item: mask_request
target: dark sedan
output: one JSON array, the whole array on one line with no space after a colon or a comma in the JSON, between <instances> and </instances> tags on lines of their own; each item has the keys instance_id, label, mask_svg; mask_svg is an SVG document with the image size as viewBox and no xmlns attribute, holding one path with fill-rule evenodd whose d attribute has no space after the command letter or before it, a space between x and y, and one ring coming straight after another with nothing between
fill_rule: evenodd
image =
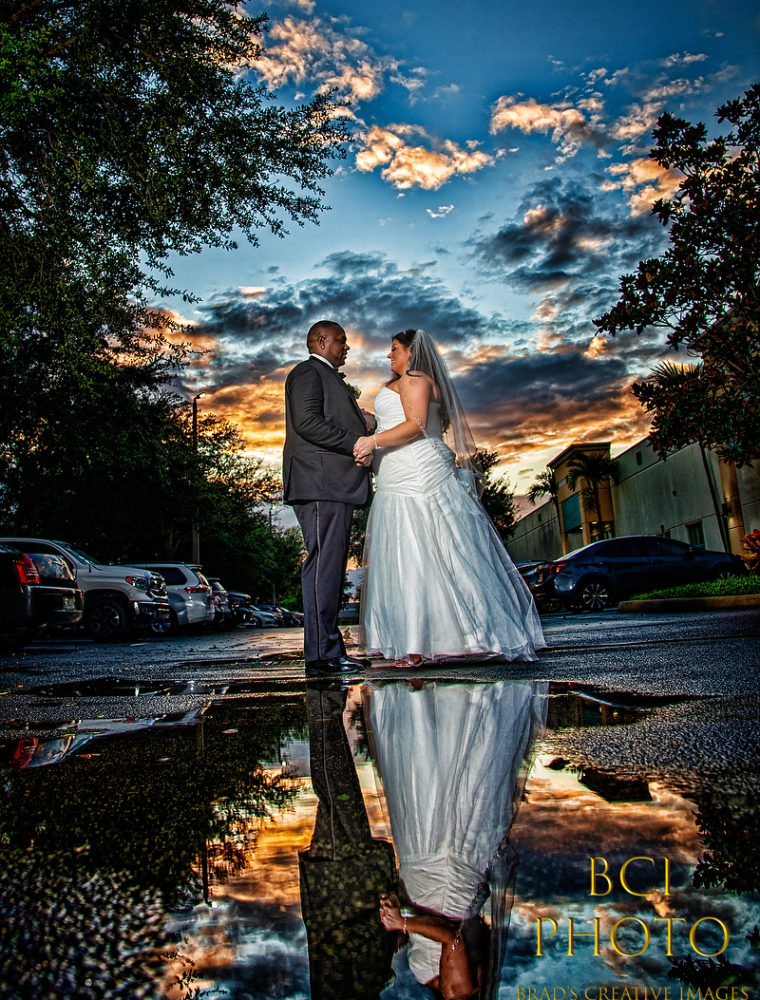
<instances>
[{"instance_id":1,"label":"dark sedan","mask_svg":"<svg viewBox=\"0 0 760 1000\"><path fill-rule=\"evenodd\" d=\"M20 647L34 637L37 632L46 628L77 625L84 613L82 595L66 561L61 556L51 555L30 556L4 544L0 544L0 643L6 648Z\"/></svg>"},{"instance_id":2,"label":"dark sedan","mask_svg":"<svg viewBox=\"0 0 760 1000\"><path fill-rule=\"evenodd\" d=\"M701 549L676 540L658 536L626 536L594 542L542 567L537 571L534 589L537 595L557 598L566 606L589 610L600 610L631 594L744 573L744 568L740 559L728 553Z\"/></svg>"}]
</instances>

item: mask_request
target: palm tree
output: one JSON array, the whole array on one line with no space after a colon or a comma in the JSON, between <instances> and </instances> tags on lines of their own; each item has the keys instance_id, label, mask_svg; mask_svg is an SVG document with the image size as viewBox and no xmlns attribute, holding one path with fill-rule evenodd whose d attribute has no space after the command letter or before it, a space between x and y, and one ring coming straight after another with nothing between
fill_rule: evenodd
<instances>
[{"instance_id":1,"label":"palm tree","mask_svg":"<svg viewBox=\"0 0 760 1000\"><path fill-rule=\"evenodd\" d=\"M610 480L617 484L619 480L619 474L616 462L603 453L595 452L581 453L569 464L566 479L567 484L570 489L575 489L577 482L582 481L581 495L595 514L598 522L601 522L601 501L599 493L600 486Z\"/></svg>"},{"instance_id":2,"label":"palm tree","mask_svg":"<svg viewBox=\"0 0 760 1000\"><path fill-rule=\"evenodd\" d=\"M530 487L527 494L528 500L534 506L539 498L549 495L556 510L558 522L561 526L558 493L558 485L551 469L546 469L545 471L538 474L535 481Z\"/></svg>"}]
</instances>

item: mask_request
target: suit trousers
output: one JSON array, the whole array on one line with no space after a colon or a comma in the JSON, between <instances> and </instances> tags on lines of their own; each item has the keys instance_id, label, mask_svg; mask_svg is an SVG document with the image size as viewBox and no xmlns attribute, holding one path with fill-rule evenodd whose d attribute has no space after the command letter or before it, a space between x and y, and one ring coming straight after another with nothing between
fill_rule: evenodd
<instances>
[{"instance_id":1,"label":"suit trousers","mask_svg":"<svg viewBox=\"0 0 760 1000\"><path fill-rule=\"evenodd\" d=\"M345 646L338 625L338 614L342 599L352 518L354 505L335 501L318 500L293 504L294 512L301 528L307 553L302 569L302 586L304 617L304 658L307 663L339 657L345 653Z\"/></svg>"}]
</instances>

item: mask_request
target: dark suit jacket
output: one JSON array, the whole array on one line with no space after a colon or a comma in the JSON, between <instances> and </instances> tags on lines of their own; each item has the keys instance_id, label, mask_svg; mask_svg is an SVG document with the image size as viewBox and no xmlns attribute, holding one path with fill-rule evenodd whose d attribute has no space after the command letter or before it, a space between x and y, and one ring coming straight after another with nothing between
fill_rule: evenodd
<instances>
[{"instance_id":1,"label":"dark suit jacket","mask_svg":"<svg viewBox=\"0 0 760 1000\"><path fill-rule=\"evenodd\" d=\"M358 406L342 375L330 365L313 356L299 364L289 373L285 386L286 436L283 457L284 503L289 504L318 500L333 500L360 506L368 503L370 494L370 470L355 465L352 448L358 437L367 435L366 424Z\"/></svg>"}]
</instances>

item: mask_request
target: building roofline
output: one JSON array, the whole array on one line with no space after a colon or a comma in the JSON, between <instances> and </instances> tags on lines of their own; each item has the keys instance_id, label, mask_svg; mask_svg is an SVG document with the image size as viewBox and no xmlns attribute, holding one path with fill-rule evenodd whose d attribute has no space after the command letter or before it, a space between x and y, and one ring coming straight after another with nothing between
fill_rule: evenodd
<instances>
[{"instance_id":1,"label":"building roofline","mask_svg":"<svg viewBox=\"0 0 760 1000\"><path fill-rule=\"evenodd\" d=\"M612 441L607 441L603 442L576 442L568 446L558 455L548 463L548 467L553 469L571 452L575 450L590 451L604 449L608 451L611 447Z\"/></svg>"}]
</instances>

